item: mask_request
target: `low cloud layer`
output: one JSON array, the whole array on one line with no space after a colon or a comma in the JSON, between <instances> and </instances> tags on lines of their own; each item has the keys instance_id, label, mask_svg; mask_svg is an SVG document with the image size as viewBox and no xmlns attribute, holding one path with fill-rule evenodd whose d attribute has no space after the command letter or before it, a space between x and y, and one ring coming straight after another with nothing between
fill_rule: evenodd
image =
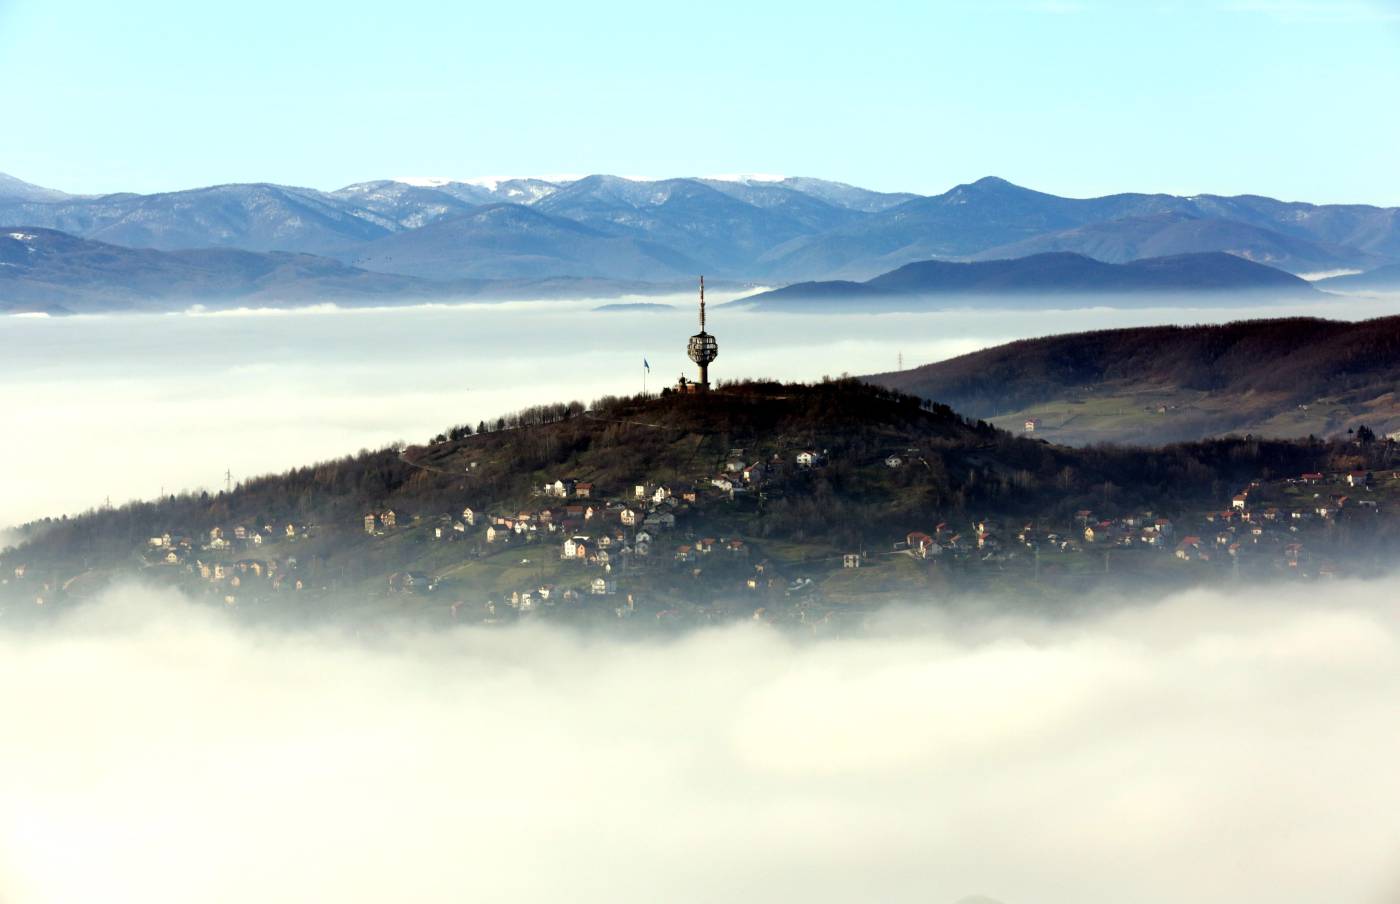
<instances>
[{"instance_id":1,"label":"low cloud layer","mask_svg":"<svg viewBox=\"0 0 1400 904\"><path fill-rule=\"evenodd\" d=\"M694 298L688 294L660 299L677 307L659 314L596 313L589 302L411 307L364 310L241 311L192 315L121 315L36 319L0 317L0 358L6 365L0 404L24 437L6 448L0 475L0 526L185 490L219 489L227 469L238 480L401 440L423 441L455 423L475 422L530 405L642 390L644 359L652 368L647 385L653 392L690 368L684 341L695 329ZM757 314L720 306L710 308L708 326L721 342L715 378L754 377L813 380L825 375L873 373L921 364L1020 338L1059 332L1171 322L1189 323L1318 312L1317 304L1201 309L1185 298L1178 308L1017 312L1011 316L990 299L982 309L882 315ZM1357 318L1393 313L1394 299L1338 299L1325 307L1328 317Z\"/></svg>"},{"instance_id":2,"label":"low cloud layer","mask_svg":"<svg viewBox=\"0 0 1400 904\"><path fill-rule=\"evenodd\" d=\"M1154 606L1056 623L889 614L858 638L804 642L754 626L649 642L593 639L540 627L373 638L251 631L167 592L127 587L39 631L0 630L0 901L284 902L643 901L951 902L976 894L1013 904L1392 902L1400 859L1400 728L1400 631L1396 583L1329 586L1327 594L1187 594Z\"/></svg>"}]
</instances>

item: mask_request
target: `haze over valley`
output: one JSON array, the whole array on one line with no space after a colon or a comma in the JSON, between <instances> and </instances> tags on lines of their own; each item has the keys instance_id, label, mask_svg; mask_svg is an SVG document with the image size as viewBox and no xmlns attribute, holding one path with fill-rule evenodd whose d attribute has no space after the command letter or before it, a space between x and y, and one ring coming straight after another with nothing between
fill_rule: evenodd
<instances>
[{"instance_id":1,"label":"haze over valley","mask_svg":"<svg viewBox=\"0 0 1400 904\"><path fill-rule=\"evenodd\" d=\"M537 626L426 632L399 628L367 638L325 631L258 628L167 591L121 586L40 631L0 626L0 704L23 735L5 744L0 789L0 885L8 899L43 904L110 898L138 888L144 902L378 902L387 899L624 902L794 899L822 904L856 900L1078 904L1270 901L1303 904L1326 900L1386 904L1395 879L1400 789L1390 767L1400 753L1391 718L1400 672L1400 642L1389 583L1337 586L1342 601L1325 604L1309 592L1199 592L1129 611L1072 620L893 609L856 637L803 642L754 624L640 643Z\"/></svg>"},{"instance_id":2,"label":"haze over valley","mask_svg":"<svg viewBox=\"0 0 1400 904\"><path fill-rule=\"evenodd\" d=\"M1400 180L1400 8L1393 2L991 0L885 4L456 2L0 3L0 57L7 62L0 209L0 904L658 904L1400 904Z\"/></svg>"}]
</instances>

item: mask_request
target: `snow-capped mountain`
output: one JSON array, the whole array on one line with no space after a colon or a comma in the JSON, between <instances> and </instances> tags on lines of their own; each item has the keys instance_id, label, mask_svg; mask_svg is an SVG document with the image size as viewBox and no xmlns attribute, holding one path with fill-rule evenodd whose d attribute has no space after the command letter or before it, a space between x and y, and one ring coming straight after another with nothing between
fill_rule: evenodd
<instances>
[{"instance_id":1,"label":"snow-capped mountain","mask_svg":"<svg viewBox=\"0 0 1400 904\"><path fill-rule=\"evenodd\" d=\"M603 174L536 177L402 178L355 183L334 191L262 183L222 185L167 193L74 196L0 176L0 225L46 228L118 245L163 250L216 248L317 254L375 271L420 278L604 278L667 281L686 271L743 281L784 282L823 279L866 279L906 264L932 258L966 260L1064 250L1116 263L1151 256L1223 251L1295 272L1365 270L1400 259L1400 209L1352 205L1310 205L1250 196L1123 194L1087 199L1059 198L992 177L957 186L937 196L879 192L828 180L754 172L693 178L646 179Z\"/></svg>"}]
</instances>

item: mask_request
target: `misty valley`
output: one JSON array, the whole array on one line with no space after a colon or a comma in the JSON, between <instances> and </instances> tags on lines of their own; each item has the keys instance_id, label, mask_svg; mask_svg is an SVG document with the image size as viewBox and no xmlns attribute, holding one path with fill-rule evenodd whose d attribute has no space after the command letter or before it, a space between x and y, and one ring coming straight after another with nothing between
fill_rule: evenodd
<instances>
[{"instance_id":1,"label":"misty valley","mask_svg":"<svg viewBox=\"0 0 1400 904\"><path fill-rule=\"evenodd\" d=\"M507 625L521 619L545 619L635 633L755 620L807 631L848 630L889 602L945 607L988 598L1016 598L1038 611L1075 611L1085 598L1143 598L1201 585L1255 586L1383 575L1395 553L1400 413L1386 413L1386 397L1323 434L1300 439L1247 422L1219 437L1206 424L1163 447L1134 444L1132 429L1119 435L1122 446L1071 446L1053 442L1061 428L1033 416L990 424L939 402L948 397L975 410L1014 411L1049 385L1023 342L869 379L920 393L816 374L815 367L902 358L916 331L999 323L1001 315L884 315L832 342L827 331L836 319L723 309L711 321L728 328L719 370L774 366L809 382L720 378L711 392L651 375L651 359L670 365L688 324L678 308L657 314L552 304L140 318L9 322L10 335L54 342L101 342L124 335L121 350L95 350L90 382L46 369L42 342L24 371L37 414L54 392L113 392L102 374L118 369L115 424L76 425L91 440L44 451L33 476L61 485L90 473L108 479L123 436L133 437L137 460L162 454L149 441L186 412L263 445L286 434L278 408L300 404L289 391L306 363L343 359L356 343L379 364L345 375L395 410L422 388L441 384L416 415L422 437L265 476L243 477L204 458L218 448L176 436L152 478L175 485L153 498L25 521L1 556L0 597L11 620L45 619L132 578L174 588L245 619ZM1351 343L1307 365L1317 386L1294 399L1335 396L1337 380L1355 387L1386 383L1393 323L1378 318L1337 334ZM169 360L143 377L140 347L178 336L188 345L190 380L236 387L228 403L210 408L164 407L180 394ZM1265 320L1212 328L1240 343L1272 342L1282 355L1327 324ZM639 377L656 389L503 410L512 373L527 374L515 399L536 399L560 386L606 390ZM340 407L373 425L384 415L351 385L307 397L312 416ZM1250 360L1209 339L1196 353L1194 388L1208 392L1214 367L1250 371ZM591 357L534 337L545 323L589 338ZM1066 389L1106 384L1117 376L1084 371L1063 376ZM147 412L121 405L121 394L140 399L148 381L162 402ZM190 468L227 479L200 489L176 489ZM1133 343L1138 333L1128 329L1061 340ZM205 338L237 331L251 344L210 351ZM444 425L440 411L466 403L479 417ZM1038 376L1028 382L994 362L1005 359ZM1098 324L1115 314L1092 308L1077 315ZM642 373L618 364L618 353L635 354ZM1150 323L1152 309L1117 314ZM1126 346L1108 360L1133 361ZM1051 360L1088 361L1080 351ZM483 397L467 381L498 392Z\"/></svg>"},{"instance_id":2,"label":"misty valley","mask_svg":"<svg viewBox=\"0 0 1400 904\"><path fill-rule=\"evenodd\" d=\"M1400 116L1400 8L1391 0L1128 3L1056 0L874 4L401 3L0 3L0 57L7 63L0 211L0 904L1400 904Z\"/></svg>"}]
</instances>

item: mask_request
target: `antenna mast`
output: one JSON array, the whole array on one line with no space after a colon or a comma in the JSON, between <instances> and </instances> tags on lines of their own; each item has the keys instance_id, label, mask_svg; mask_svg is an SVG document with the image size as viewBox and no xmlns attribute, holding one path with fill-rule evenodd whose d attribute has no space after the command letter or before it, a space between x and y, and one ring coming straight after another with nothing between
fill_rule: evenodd
<instances>
[{"instance_id":1,"label":"antenna mast","mask_svg":"<svg viewBox=\"0 0 1400 904\"><path fill-rule=\"evenodd\" d=\"M690 338L688 346L688 357L699 366L699 380L694 391L704 392L709 390L708 365L717 358L718 350L716 339L705 331L705 312L703 276L701 275L699 309L700 332Z\"/></svg>"}]
</instances>

